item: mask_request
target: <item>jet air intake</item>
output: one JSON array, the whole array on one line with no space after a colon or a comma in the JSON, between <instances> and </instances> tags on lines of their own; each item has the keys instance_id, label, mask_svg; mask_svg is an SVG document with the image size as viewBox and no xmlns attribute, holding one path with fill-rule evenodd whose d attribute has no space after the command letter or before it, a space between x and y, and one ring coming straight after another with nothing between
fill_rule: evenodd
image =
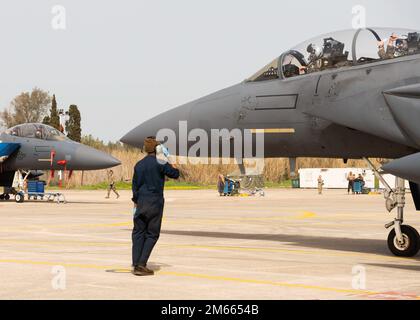
<instances>
[{"instance_id":1,"label":"jet air intake","mask_svg":"<svg viewBox=\"0 0 420 320\"><path fill-rule=\"evenodd\" d=\"M409 180L410 184L410 187L414 203L417 211L420 211L420 153L416 153L393 161L383 166L382 169L385 173L389 173L404 179Z\"/></svg>"},{"instance_id":2,"label":"jet air intake","mask_svg":"<svg viewBox=\"0 0 420 320\"><path fill-rule=\"evenodd\" d=\"M418 124L418 119L420 119L420 84L405 86L389 90L384 92L384 96L395 119L398 125L401 129L415 145L420 147L420 132Z\"/></svg>"},{"instance_id":3,"label":"jet air intake","mask_svg":"<svg viewBox=\"0 0 420 320\"><path fill-rule=\"evenodd\" d=\"M383 166L382 169L386 172L413 182L420 184L420 153L416 153L393 161Z\"/></svg>"}]
</instances>

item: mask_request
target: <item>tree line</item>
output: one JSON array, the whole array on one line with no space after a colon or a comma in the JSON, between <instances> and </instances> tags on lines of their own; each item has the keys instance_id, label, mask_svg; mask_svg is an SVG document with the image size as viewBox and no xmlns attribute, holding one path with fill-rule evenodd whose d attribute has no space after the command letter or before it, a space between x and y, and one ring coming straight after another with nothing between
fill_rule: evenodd
<instances>
[{"instance_id":1,"label":"tree line","mask_svg":"<svg viewBox=\"0 0 420 320\"><path fill-rule=\"evenodd\" d=\"M65 131L70 139L78 142L82 141L81 119L81 115L77 105L70 105L66 114L67 119L64 124L64 127L60 122L60 113L57 106L57 101L55 95L51 96L48 92L38 88L34 88L31 92L23 92L14 98L10 104L10 106L3 111L0 112L0 124L5 127L8 128L25 123L42 123L51 126L64 133Z\"/></svg>"}]
</instances>

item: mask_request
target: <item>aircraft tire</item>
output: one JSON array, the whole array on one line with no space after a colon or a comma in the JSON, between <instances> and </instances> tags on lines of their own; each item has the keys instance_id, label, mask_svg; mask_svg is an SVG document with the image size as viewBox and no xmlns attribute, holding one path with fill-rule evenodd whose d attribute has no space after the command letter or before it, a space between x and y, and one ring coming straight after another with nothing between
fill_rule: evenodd
<instances>
[{"instance_id":1,"label":"aircraft tire","mask_svg":"<svg viewBox=\"0 0 420 320\"><path fill-rule=\"evenodd\" d=\"M15 199L16 203L23 203L24 201L24 195L22 193L18 193L15 195Z\"/></svg>"},{"instance_id":2,"label":"aircraft tire","mask_svg":"<svg viewBox=\"0 0 420 320\"><path fill-rule=\"evenodd\" d=\"M402 257L414 257L419 252L420 248L420 236L416 229L410 226L406 225L401 225L401 229L405 242L403 245L398 244L394 228L390 233L388 237L388 246L390 250L395 256Z\"/></svg>"}]
</instances>

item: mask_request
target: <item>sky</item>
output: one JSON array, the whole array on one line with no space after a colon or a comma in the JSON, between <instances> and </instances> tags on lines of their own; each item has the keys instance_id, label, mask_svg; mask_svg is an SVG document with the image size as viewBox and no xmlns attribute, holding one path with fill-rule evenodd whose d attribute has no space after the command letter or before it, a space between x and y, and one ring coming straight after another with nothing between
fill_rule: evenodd
<instances>
[{"instance_id":1,"label":"sky","mask_svg":"<svg viewBox=\"0 0 420 320\"><path fill-rule=\"evenodd\" d=\"M105 141L116 141L134 127L160 113L220 89L243 81L283 52L308 39L332 31L352 28L353 18L352 9L356 4L366 7L366 25L373 26L407 28L420 30L420 21L417 16L420 11L420 0L346 0L290 1L268 0L124 0L115 1L93 0L0 0L0 110L9 106L12 99L21 92L37 87L56 95L59 107L67 108L71 104L77 104L82 114L82 124L83 134L90 134ZM56 29L58 13L51 10L58 5L65 9L65 29Z\"/></svg>"}]
</instances>

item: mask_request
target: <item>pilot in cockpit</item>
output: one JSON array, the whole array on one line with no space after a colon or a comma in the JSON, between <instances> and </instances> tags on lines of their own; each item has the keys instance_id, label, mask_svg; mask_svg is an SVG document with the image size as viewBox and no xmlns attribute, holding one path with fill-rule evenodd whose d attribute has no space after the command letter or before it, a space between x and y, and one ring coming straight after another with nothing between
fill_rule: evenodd
<instances>
[{"instance_id":1,"label":"pilot in cockpit","mask_svg":"<svg viewBox=\"0 0 420 320\"><path fill-rule=\"evenodd\" d=\"M37 128L35 134L35 138L40 139L42 139L42 132L41 128Z\"/></svg>"},{"instance_id":2,"label":"pilot in cockpit","mask_svg":"<svg viewBox=\"0 0 420 320\"><path fill-rule=\"evenodd\" d=\"M350 65L348 58L349 52L344 50L345 48L345 44L333 38L329 37L324 39L324 43L322 48L314 44L310 44L307 48L307 52L310 54L308 59L309 61L308 68L308 72L322 71L326 69L343 67Z\"/></svg>"},{"instance_id":3,"label":"pilot in cockpit","mask_svg":"<svg viewBox=\"0 0 420 320\"><path fill-rule=\"evenodd\" d=\"M385 43L386 39L379 42L378 43L378 54L381 59L391 59L395 57L396 49L395 50L395 45L396 41L400 38L394 33L389 37L386 51L385 48Z\"/></svg>"},{"instance_id":4,"label":"pilot in cockpit","mask_svg":"<svg viewBox=\"0 0 420 320\"><path fill-rule=\"evenodd\" d=\"M309 53L307 71L309 73L313 72L318 71L320 70L322 66L322 62L323 50L322 48L314 44L310 44L307 48L307 52Z\"/></svg>"},{"instance_id":5,"label":"pilot in cockpit","mask_svg":"<svg viewBox=\"0 0 420 320\"><path fill-rule=\"evenodd\" d=\"M409 45L407 36L399 36L393 33L388 40L387 48L385 51L385 43L386 39L379 42L378 45L379 50L378 54L381 59L390 59L404 56L409 54Z\"/></svg>"},{"instance_id":6,"label":"pilot in cockpit","mask_svg":"<svg viewBox=\"0 0 420 320\"><path fill-rule=\"evenodd\" d=\"M409 54L409 50L408 37L406 36L401 36L400 38L396 40L395 51L395 57L401 57Z\"/></svg>"}]
</instances>

